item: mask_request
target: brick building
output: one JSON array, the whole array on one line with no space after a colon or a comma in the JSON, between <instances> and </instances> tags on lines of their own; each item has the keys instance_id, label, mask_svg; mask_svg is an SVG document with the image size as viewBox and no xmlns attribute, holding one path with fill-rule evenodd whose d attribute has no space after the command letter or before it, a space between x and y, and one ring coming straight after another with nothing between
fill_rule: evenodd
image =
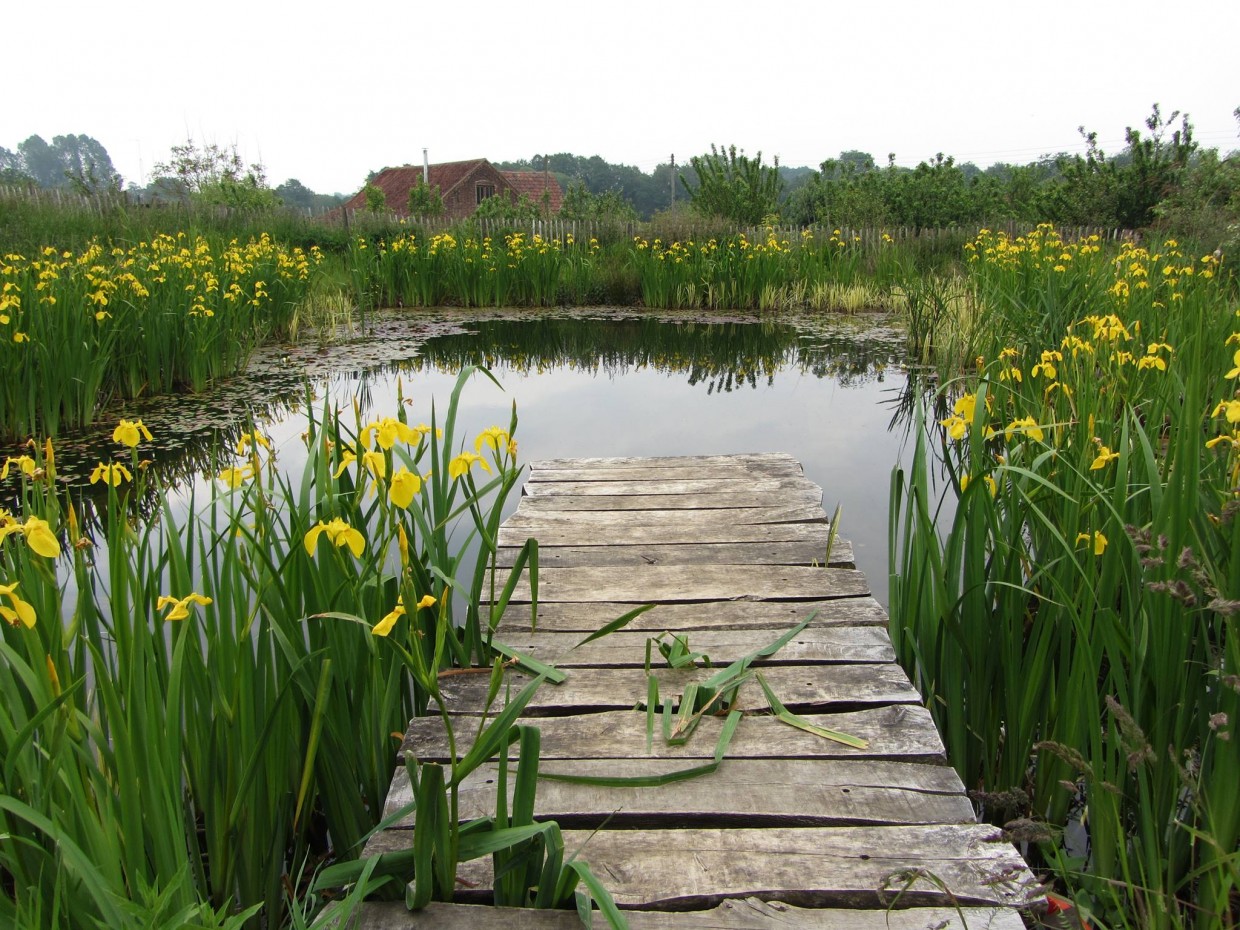
<instances>
[{"instance_id":1,"label":"brick building","mask_svg":"<svg viewBox=\"0 0 1240 930\"><path fill-rule=\"evenodd\" d=\"M486 159L435 164L428 167L410 165L384 169L369 182L384 192L388 211L407 216L410 190L423 180L424 169L432 188L439 187L446 217L462 220L472 215L483 200L492 196L507 196L514 202L522 195L551 215L558 215L564 195L556 179L548 173L534 172L500 171ZM366 209L364 190L360 191L343 206L347 210L353 211Z\"/></svg>"}]
</instances>

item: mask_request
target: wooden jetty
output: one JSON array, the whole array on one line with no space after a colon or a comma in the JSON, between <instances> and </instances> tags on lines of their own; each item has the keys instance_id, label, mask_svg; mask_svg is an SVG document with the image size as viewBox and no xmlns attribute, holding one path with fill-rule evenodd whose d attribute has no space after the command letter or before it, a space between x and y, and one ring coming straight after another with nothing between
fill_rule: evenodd
<instances>
[{"instance_id":1,"label":"wooden jetty","mask_svg":"<svg viewBox=\"0 0 1240 930\"><path fill-rule=\"evenodd\" d=\"M505 644L568 672L564 684L543 686L524 713L541 728L543 771L606 776L662 774L711 760L722 720L708 717L682 747L649 740L645 713L647 640L665 631L687 635L690 649L707 654L714 668L658 671L664 696L769 643L812 614L812 623L777 653L755 665L787 708L813 723L867 740L862 750L796 729L772 717L762 689L750 683L738 695L744 717L717 772L656 787L611 788L541 780L536 815L559 822L569 851L578 848L636 928L895 930L954 928L1022 930L1019 911L1037 892L1025 862L995 827L979 824L920 696L895 661L883 607L874 600L845 540L830 541L821 493L789 455L757 454L727 456L558 460L533 463L519 508L501 529L500 546L507 565L528 536L540 541L538 632L529 632L528 587L519 593L498 631ZM367 906L360 925L371 928L566 928L580 925L576 915L457 903L410 914L401 904ZM446 761L447 747L437 718L414 719L403 746L425 761ZM494 765L473 773L460 794L462 819L495 812ZM485 700L486 677L466 675L444 687L463 730ZM461 900L486 901L490 879L489 859L461 864ZM620 631L580 647L576 642L644 602L657 604ZM410 847L412 824L406 820L372 839L369 853ZM412 800L404 769L398 769L388 800L389 815Z\"/></svg>"}]
</instances>

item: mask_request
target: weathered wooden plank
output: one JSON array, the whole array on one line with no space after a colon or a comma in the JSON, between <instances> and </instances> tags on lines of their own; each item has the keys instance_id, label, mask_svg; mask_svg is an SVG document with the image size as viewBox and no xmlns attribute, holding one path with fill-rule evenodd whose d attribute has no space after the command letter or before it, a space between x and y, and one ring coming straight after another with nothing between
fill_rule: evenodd
<instances>
[{"instance_id":1,"label":"weathered wooden plank","mask_svg":"<svg viewBox=\"0 0 1240 930\"><path fill-rule=\"evenodd\" d=\"M751 898L726 900L710 910L673 912L629 911L625 914L631 930L1025 930L1019 912L1009 908L933 907L867 909L803 908L781 902ZM423 911L410 912L402 902L372 902L361 906L357 930L580 930L582 923L576 912L502 908L483 905L430 903Z\"/></svg>"},{"instance_id":2,"label":"weathered wooden plank","mask_svg":"<svg viewBox=\"0 0 1240 930\"><path fill-rule=\"evenodd\" d=\"M943 745L928 711L920 705L897 704L845 713L804 715L810 722L868 740L868 749L860 750L804 732L768 716L747 717L741 722L728 748L727 758L886 759L914 762L943 763ZM646 714L624 711L565 717L547 717L534 721L541 731L541 758L547 762L565 759L662 759L699 760L712 758L723 721L716 717L704 718L692 738L680 746L668 746L657 735L647 749ZM412 719L401 749L425 761L447 761L447 742L440 718L426 717ZM473 741L479 718L454 714L458 754L466 754Z\"/></svg>"},{"instance_id":3,"label":"weathered wooden plank","mask_svg":"<svg viewBox=\"0 0 1240 930\"><path fill-rule=\"evenodd\" d=\"M536 535L541 546L582 546L652 544L775 542L788 541L815 541L825 553L830 530L826 523L778 523L743 525L731 525L724 523L705 524L682 522L652 526L619 526L608 528L605 539L597 527L585 526L575 523L540 528ZM502 526L497 538L500 546L520 546L533 534L525 527Z\"/></svg>"},{"instance_id":4,"label":"weathered wooden plank","mask_svg":"<svg viewBox=\"0 0 1240 930\"><path fill-rule=\"evenodd\" d=\"M636 595L648 603L750 599L757 600L809 600L836 597L867 596L870 592L864 573L853 569L817 568L800 566L704 565L641 565L624 570L611 567L548 568L539 571L539 601L619 601ZM526 573L514 588L513 601L530 601L530 578ZM496 584L507 584L508 571L499 571Z\"/></svg>"},{"instance_id":5,"label":"weathered wooden plank","mask_svg":"<svg viewBox=\"0 0 1240 930\"><path fill-rule=\"evenodd\" d=\"M805 477L783 477L708 478L688 479L658 479L619 481L549 481L527 482L524 493L529 496L552 495L615 495L638 494L646 495L661 494L674 495L700 493L720 493L758 491L767 492L785 490L821 489Z\"/></svg>"},{"instance_id":6,"label":"weathered wooden plank","mask_svg":"<svg viewBox=\"0 0 1240 930\"><path fill-rule=\"evenodd\" d=\"M700 467L704 465L786 466L793 465L799 470L800 466L795 457L787 453L739 453L696 456L614 457L597 457L562 459L541 459L529 463L531 473L545 471L570 470L582 468L638 468L644 470L655 470L671 467Z\"/></svg>"},{"instance_id":7,"label":"weathered wooden plank","mask_svg":"<svg viewBox=\"0 0 1240 930\"><path fill-rule=\"evenodd\" d=\"M579 634L542 632L532 634L515 631L502 637L504 643L520 652L561 668L612 667L641 667L645 661L646 645L654 634L623 630L589 643L577 645L583 637ZM770 658L758 660L754 666L832 663L893 663L897 659L889 635L883 627L814 626L805 629ZM706 654L716 667L724 665L758 650L786 633L785 629L761 629L734 631L699 631L679 634L687 637L689 649ZM653 662L661 665L662 659L656 646L651 648Z\"/></svg>"},{"instance_id":8,"label":"weathered wooden plank","mask_svg":"<svg viewBox=\"0 0 1240 930\"><path fill-rule=\"evenodd\" d=\"M539 565L550 567L623 566L642 564L774 564L819 566L825 563L830 567L855 568L855 558L851 541L837 538L833 543L829 560L824 560L825 541L820 543L812 541L752 543L696 543L619 546L563 546L539 545ZM497 563L502 567L510 567L520 547L504 546L497 551Z\"/></svg>"},{"instance_id":9,"label":"weathered wooden plank","mask_svg":"<svg viewBox=\"0 0 1240 930\"><path fill-rule=\"evenodd\" d=\"M769 507L724 508L692 510L664 509L630 510L570 510L546 509L536 512L519 509L504 522L508 526L525 529L535 536L540 528L567 525L583 525L595 528L601 533L607 533L612 527L650 527L657 524L688 525L732 524L745 525L798 522L807 523L826 523L826 515L819 503Z\"/></svg>"},{"instance_id":10,"label":"weathered wooden plank","mask_svg":"<svg viewBox=\"0 0 1240 930\"><path fill-rule=\"evenodd\" d=\"M888 625L887 611L873 597L844 597L836 599L809 601L738 601L678 604L660 604L632 620L625 629L636 632L751 629L756 628L787 628L813 615L811 627L831 625ZM537 626L538 630L591 633L644 602L636 599L631 601L603 602L539 603ZM498 627L506 637L516 631L529 629L530 614L529 605L515 605L506 610Z\"/></svg>"},{"instance_id":11,"label":"weathered wooden plank","mask_svg":"<svg viewBox=\"0 0 1240 930\"><path fill-rule=\"evenodd\" d=\"M554 820L564 829L662 829L696 827L827 826L875 824L975 823L975 816L955 770L947 766L880 761L802 760L728 760L710 775L652 787L606 787L568 783L544 777L537 783L537 819ZM541 774L616 777L655 776L683 769L685 763L666 760L572 760L542 765ZM495 815L499 767L491 762L467 776L459 791L459 818L466 820ZM393 816L414 802L406 770L398 768L386 801L385 817ZM403 830L414 826L412 812L391 826ZM507 780L508 801L512 803L513 778Z\"/></svg>"},{"instance_id":12,"label":"weathered wooden plank","mask_svg":"<svg viewBox=\"0 0 1240 930\"><path fill-rule=\"evenodd\" d=\"M834 706L858 707L868 705L920 702L921 697L901 668L896 664L768 666L761 673L780 700L794 713L821 712ZM621 710L646 702L647 676L642 668L591 668L568 670L567 681L558 685L543 685L526 706L525 717ZM489 681L487 674L463 674L440 678L441 694L458 714L482 713ZM705 681L719 670L715 669L673 669L651 668L659 683L661 697L665 700L678 696L689 683ZM761 688L754 682L740 688L734 708L749 712L766 711L769 706ZM515 692L531 680L531 676L509 669L505 681Z\"/></svg>"},{"instance_id":13,"label":"weathered wooden plank","mask_svg":"<svg viewBox=\"0 0 1240 930\"><path fill-rule=\"evenodd\" d=\"M685 480L729 478L750 479L757 477L783 478L803 476L803 469L794 461L766 463L722 462L697 465L674 465L650 468L637 465L548 469L532 465L529 480L536 483L551 481Z\"/></svg>"},{"instance_id":14,"label":"weathered wooden plank","mask_svg":"<svg viewBox=\"0 0 1240 930\"><path fill-rule=\"evenodd\" d=\"M997 828L986 825L940 825L723 829L563 831L564 845L588 862L620 906L629 908L698 909L713 906L730 897L777 896L800 906L880 908L892 902L898 892L902 905L982 905L1019 906L1031 896L1033 879L1023 861ZM464 888L459 899L485 898L491 879L490 857L461 864L458 874ZM412 831L390 830L375 836L366 847L367 855L410 848Z\"/></svg>"},{"instance_id":15,"label":"weathered wooden plank","mask_svg":"<svg viewBox=\"0 0 1240 930\"><path fill-rule=\"evenodd\" d=\"M904 917L933 915L933 922L958 920L957 905L1018 903L1033 880L1014 849L991 828L971 825L972 810L921 699L897 665L885 629L886 617L859 572L819 567L829 532L819 490L789 455L658 459L561 460L533 465L520 507L500 532L506 568L514 546L535 535L541 545L540 633L527 633L528 607L516 602L500 623L501 638L516 649L568 670L564 685L539 689L522 719L540 727L542 771L594 776L666 774L712 757L723 720L705 717L686 746L667 746L658 731L647 745L647 714L630 708L646 701L645 648L650 633L688 630L690 649L709 654L717 667L765 645L818 608L822 614L760 670L785 703L817 724L869 740L863 751L803 732L762 713L742 720L720 769L706 777L649 788L606 788L542 780L536 816L560 822L569 850L588 841L583 854L623 907L695 911L691 927L816 927L916 930ZM468 752L479 726L487 676L468 672L441 679L460 754ZM474 772L460 788L462 819L493 813L501 768L493 761ZM413 720L401 749L425 761L449 761L442 719ZM574 643L637 604L664 601L607 639L575 648ZM675 696L716 669L671 670L654 663L663 698ZM460 873L463 897L488 897L490 859L466 864ZM1013 911L978 911L975 925L1014 930L1021 925ZM376 852L410 842L408 826L376 836L366 851ZM767 701L757 685L746 683L737 704L750 712L765 710ZM408 782L400 768L389 801L389 813L409 800ZM679 915L650 914L651 927L682 926ZM778 905L729 900L754 895L787 901ZM510 668L509 688L518 688L530 677ZM880 908L898 898L897 922ZM529 598L524 579L516 598Z\"/></svg>"},{"instance_id":16,"label":"weathered wooden plank","mask_svg":"<svg viewBox=\"0 0 1240 930\"><path fill-rule=\"evenodd\" d=\"M527 514L554 511L604 510L614 511L674 509L681 510L702 509L771 508L796 504L821 507L821 492L813 489L798 490L790 489L782 492L736 492L732 493L597 495L550 494L524 497L520 500L517 512Z\"/></svg>"}]
</instances>

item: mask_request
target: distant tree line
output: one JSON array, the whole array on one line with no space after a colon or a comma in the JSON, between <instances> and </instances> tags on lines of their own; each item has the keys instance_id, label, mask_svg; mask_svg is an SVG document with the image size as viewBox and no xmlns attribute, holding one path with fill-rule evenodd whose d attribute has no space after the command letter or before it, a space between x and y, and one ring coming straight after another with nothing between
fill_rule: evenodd
<instances>
[{"instance_id":1,"label":"distant tree line","mask_svg":"<svg viewBox=\"0 0 1240 930\"><path fill-rule=\"evenodd\" d=\"M141 202L159 200L262 209L281 205L313 213L325 212L345 200L340 194L317 194L292 177L275 188L270 187L261 163L245 164L235 146L228 147L211 144L200 145L191 139L172 147L168 159L155 165L153 179L145 186L127 185L115 169L104 145L88 135L55 136L50 144L34 134L10 150L0 146L0 185L68 190L83 194L118 193L123 190L131 197Z\"/></svg>"},{"instance_id":2,"label":"distant tree line","mask_svg":"<svg viewBox=\"0 0 1240 930\"><path fill-rule=\"evenodd\" d=\"M670 158L647 174L639 168L570 153L544 154L496 164L500 169L545 172L554 176L565 192L561 214L567 219L647 219L672 208L747 226L767 221L791 225L824 224L855 227L936 227L1008 221L1136 229L1160 224L1203 240L1232 244L1240 237L1240 152L1200 148L1188 117L1175 112L1166 117L1156 103L1141 127L1126 129L1124 149L1110 155L1099 147L1096 133L1082 131L1085 153L1048 155L1027 164L998 163L984 169L940 153L912 168L897 166L892 153L881 167L870 153L849 149L813 168L763 163L761 151L751 156L733 146L717 146L676 166ZM281 205L320 214L344 201L343 195L316 194L295 178L271 188L261 164L245 164L234 146L200 145L189 139L156 165L149 185L125 189L136 198L260 208ZM0 146L0 183L67 189L85 193L122 190L124 183L101 144L87 135L55 136L50 144L33 135L11 151ZM407 207L418 215L434 215L443 209L438 191L414 188ZM514 219L539 214L539 203L497 203L487 209L509 211ZM376 201L375 210L393 206Z\"/></svg>"},{"instance_id":3,"label":"distant tree line","mask_svg":"<svg viewBox=\"0 0 1240 930\"><path fill-rule=\"evenodd\" d=\"M54 136L50 144L38 135L33 135L17 145L14 151L0 146L0 184L72 190L78 193L90 194L121 190L123 179L116 171L104 146L89 135Z\"/></svg>"},{"instance_id":4,"label":"distant tree line","mask_svg":"<svg viewBox=\"0 0 1240 930\"><path fill-rule=\"evenodd\" d=\"M647 218L674 205L685 205L701 216L752 225L768 220L791 225L818 223L857 227L937 227L1007 221L1136 229L1161 224L1206 239L1235 240L1240 219L1240 153L1201 148L1195 140L1188 116L1175 112L1166 117L1157 103L1141 127L1126 129L1124 149L1112 155L1101 150L1095 133L1081 130L1087 148L1084 154L1055 153L1026 164L998 163L985 168L940 154L911 168L896 166L893 153L881 167L871 154L851 149L821 163L817 169L763 163L761 152L751 156L733 146L716 146L675 169L669 160L647 175L638 168L565 153L498 163L505 170L550 171L566 191L564 213L571 218L592 218L610 212Z\"/></svg>"}]
</instances>

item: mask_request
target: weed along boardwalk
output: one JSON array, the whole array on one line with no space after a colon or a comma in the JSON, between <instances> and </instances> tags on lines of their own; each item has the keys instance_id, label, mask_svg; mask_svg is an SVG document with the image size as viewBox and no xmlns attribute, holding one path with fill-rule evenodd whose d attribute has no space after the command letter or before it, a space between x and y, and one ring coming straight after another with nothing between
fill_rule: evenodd
<instances>
[{"instance_id":1,"label":"weed along boardwalk","mask_svg":"<svg viewBox=\"0 0 1240 930\"><path fill-rule=\"evenodd\" d=\"M500 530L500 564L510 564L527 537L539 540L538 629L531 633L528 576L518 586L497 633L508 648L565 672L562 683L544 683L524 710L523 722L540 727L542 751L534 817L559 823L567 855L577 851L637 928L863 928L867 930L957 927L1021 930L1018 908L1037 892L1018 851L991 826L979 824L919 695L894 659L883 607L874 599L846 541L832 538L820 490L789 455L754 454L729 456L558 460L533 463L519 508ZM489 856L460 864L457 902L411 913L401 904L367 904L363 927L577 927L575 913L487 908L493 866ZM443 691L456 724L458 754L466 753L486 700L487 674L460 674L445 682ZM475 771L461 788L460 819L495 815L500 771L494 762ZM415 718L403 746L423 761L449 761L442 719ZM411 847L411 817L371 839L369 854ZM404 768L398 770L387 801L389 815L412 801ZM615 631L581 645L582 639L643 604L655 604ZM558 780L557 775L631 779L620 785ZM531 677L515 667L507 671L513 693ZM672 781L658 777L693 769L706 772Z\"/></svg>"}]
</instances>

